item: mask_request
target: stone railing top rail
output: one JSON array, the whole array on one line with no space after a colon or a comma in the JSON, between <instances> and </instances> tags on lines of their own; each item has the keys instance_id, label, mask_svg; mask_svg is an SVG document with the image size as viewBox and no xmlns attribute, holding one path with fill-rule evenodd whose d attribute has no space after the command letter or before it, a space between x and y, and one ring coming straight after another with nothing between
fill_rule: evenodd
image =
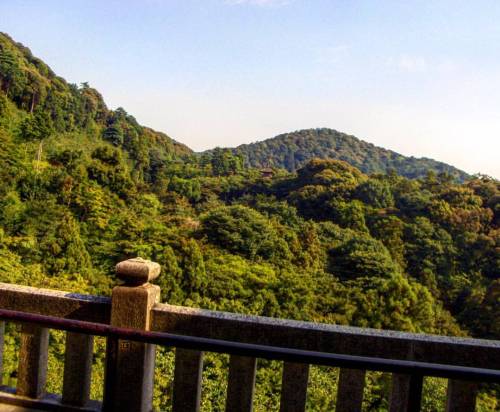
<instances>
[{"instance_id":1,"label":"stone railing top rail","mask_svg":"<svg viewBox=\"0 0 500 412\"><path fill-rule=\"evenodd\" d=\"M151 330L240 342L318 351L342 353L364 356L374 356L388 358L416 360L496 369L500 368L500 341L383 330L257 316L185 307L157 303L152 306L151 315ZM111 317L111 298L79 294L60 291L0 283L0 307L7 309L93 322L109 324Z\"/></svg>"},{"instance_id":2,"label":"stone railing top rail","mask_svg":"<svg viewBox=\"0 0 500 412\"><path fill-rule=\"evenodd\" d=\"M154 380L155 356L154 345L107 336L103 404L89 400L93 352L93 335L67 328L62 397L45 393L49 338L49 328L35 322L36 314L53 317L51 327L76 320L99 323L88 330L108 329L121 328L123 334L135 328L142 333L159 332L192 336L191 341L206 342L208 338L230 347L246 347L245 352L230 352L226 410L252 411L253 398L257 359L248 354L254 345L278 352L283 363L280 410L304 412L306 404L309 364L282 355L298 349L315 354L319 352L337 359L378 359L368 364L376 370L393 371L389 411L420 411L423 380L422 365L437 365L443 370L461 370L460 374L438 374L431 368L424 369L431 375L448 377L446 411L474 412L478 384L470 381L472 370L484 379L500 370L500 341L389 331L273 318L182 307L159 303L160 287L148 283L159 276L161 267L153 262L135 258L119 263L115 275L124 283L113 288L111 298L86 295L0 283L0 306L4 311L23 312L23 319L33 319L21 322L21 342L15 392L0 391L0 404L18 405L58 411L96 411L145 412L151 410ZM173 412L200 410L203 363L203 348L176 346L172 408ZM365 365L350 363L340 367L336 399L336 410L361 410L365 383ZM404 363L412 367L403 371L387 366ZM0 322L0 350L3 342L4 322ZM376 369L383 363L388 368Z\"/></svg>"},{"instance_id":3,"label":"stone railing top rail","mask_svg":"<svg viewBox=\"0 0 500 412\"><path fill-rule=\"evenodd\" d=\"M447 336L423 333L417 333L339 325L316 322L295 320L194 308L167 304L158 303L152 308L158 327L163 322L174 322L182 318L193 317L198 321L202 318L216 322L218 321L237 322L243 326L249 324L256 324L260 326L313 330L320 332L330 332L351 335L382 337L407 340L476 346L487 348L500 348L500 340L495 340ZM79 320L90 321L94 318L107 318L110 310L111 298L105 296L87 295L76 293L0 282L0 306L9 309L55 316L74 318ZM86 316L90 311L74 312L67 310L81 307L101 311L100 315L92 316ZM108 319L99 323L109 323Z\"/></svg>"},{"instance_id":4,"label":"stone railing top rail","mask_svg":"<svg viewBox=\"0 0 500 412\"><path fill-rule=\"evenodd\" d=\"M13 310L86 321L109 324L110 320L111 306L111 299L107 297L80 294L54 290L37 288L4 283L0 283L0 307Z\"/></svg>"},{"instance_id":5,"label":"stone railing top rail","mask_svg":"<svg viewBox=\"0 0 500 412\"><path fill-rule=\"evenodd\" d=\"M457 337L423 333L404 332L398 331L331 324L318 322L304 321L236 313L202 309L166 304L156 304L153 309L154 322L159 326L164 322L170 322L173 328L176 320L187 317L193 317L197 321L203 320L216 322L221 321L232 322L236 322L243 326L250 324L255 324L260 327L268 327L291 328L299 330L311 330L322 332L369 337L379 337L427 342L475 346L479 346L485 348L496 348L500 349L500 340L494 340L465 337Z\"/></svg>"}]
</instances>

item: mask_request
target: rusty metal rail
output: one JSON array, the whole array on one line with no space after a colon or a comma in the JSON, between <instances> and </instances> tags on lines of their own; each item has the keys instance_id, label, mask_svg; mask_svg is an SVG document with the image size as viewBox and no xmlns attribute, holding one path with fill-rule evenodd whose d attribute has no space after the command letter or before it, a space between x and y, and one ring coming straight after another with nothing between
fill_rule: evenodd
<instances>
[{"instance_id":1,"label":"rusty metal rail","mask_svg":"<svg viewBox=\"0 0 500 412\"><path fill-rule=\"evenodd\" d=\"M486 382L500 383L500 371L488 369L429 363L338 354L318 352L235 342L157 332L144 331L110 326L103 324L59 318L48 316L0 309L0 319L23 323L28 323L59 330L140 342L166 346L251 357L292 362L358 369L437 377Z\"/></svg>"},{"instance_id":2,"label":"rusty metal rail","mask_svg":"<svg viewBox=\"0 0 500 412\"><path fill-rule=\"evenodd\" d=\"M283 362L281 383L280 412L304 412L306 408L310 365L322 365L340 368L334 404L338 412L356 412L361 411L367 371L390 372L392 381L388 396L390 412L418 412L421 408L423 380L426 376L448 378L445 412L474 412L480 382L500 383L500 341L430 335L315 323L198 309L159 303L160 288L149 282L159 276L159 265L139 258L117 264L117 276L125 283L114 288L111 298L78 294L0 283L0 354L5 322L21 323L19 357L16 388L0 387L0 412L14 406L40 410L94 412L149 412L152 407L156 345L175 348L175 362L172 397L172 412L196 412L200 410L204 352L229 354L229 366L226 411L252 412L258 358ZM66 342L62 396L46 393L49 329L66 330ZM104 394L102 403L91 399L90 390L94 349L93 336L106 337Z\"/></svg>"},{"instance_id":3,"label":"rusty metal rail","mask_svg":"<svg viewBox=\"0 0 500 412\"><path fill-rule=\"evenodd\" d=\"M144 331L118 327L102 324L8 310L0 309L0 319L13 322L33 324L44 327L78 333L153 344L164 346L258 358L345 368L387 372L485 382L500 383L500 371L491 369L479 368L411 361L319 352L236 342L158 332Z\"/></svg>"}]
</instances>

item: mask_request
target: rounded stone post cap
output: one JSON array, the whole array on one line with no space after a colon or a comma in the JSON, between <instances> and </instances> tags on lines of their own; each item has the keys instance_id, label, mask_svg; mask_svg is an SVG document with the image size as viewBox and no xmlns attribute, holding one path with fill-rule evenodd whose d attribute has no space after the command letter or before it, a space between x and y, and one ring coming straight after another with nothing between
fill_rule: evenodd
<instances>
[{"instance_id":1,"label":"rounded stone post cap","mask_svg":"<svg viewBox=\"0 0 500 412\"><path fill-rule=\"evenodd\" d=\"M116 265L116 274L119 279L123 280L126 284L135 285L141 285L149 282L155 279L159 276L161 268L158 263L137 257L137 258L130 259L121 262Z\"/></svg>"}]
</instances>

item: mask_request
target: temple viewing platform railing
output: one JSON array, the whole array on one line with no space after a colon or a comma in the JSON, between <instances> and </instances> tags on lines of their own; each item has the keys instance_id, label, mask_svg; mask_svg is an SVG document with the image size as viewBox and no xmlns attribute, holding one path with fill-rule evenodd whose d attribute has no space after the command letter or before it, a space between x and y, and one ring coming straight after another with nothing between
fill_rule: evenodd
<instances>
[{"instance_id":1,"label":"temple viewing platform railing","mask_svg":"<svg viewBox=\"0 0 500 412\"><path fill-rule=\"evenodd\" d=\"M280 411L305 411L310 364L340 367L336 404L336 412L361 410L366 370L392 373L392 387L390 395L390 411L420 411L423 376L434 376L448 379L446 411L474 411L478 382L500 382L500 341L494 341L415 334L294 321L181 307L159 303L159 287L148 283L159 275L159 266L153 262L134 259L117 264L117 276L124 281L123 285L114 287L111 299L0 283L1 348L3 353L4 322L21 323L21 339L16 388L0 387L0 411L52 410L57 411L151 411L154 377L155 345L176 348L172 408L174 412L199 410L204 351L230 354L226 411L252 411L257 358L283 361ZM49 336L49 329L67 331L62 396L45 393ZM106 364L103 401L89 400L94 336L106 337Z\"/></svg>"}]
</instances>

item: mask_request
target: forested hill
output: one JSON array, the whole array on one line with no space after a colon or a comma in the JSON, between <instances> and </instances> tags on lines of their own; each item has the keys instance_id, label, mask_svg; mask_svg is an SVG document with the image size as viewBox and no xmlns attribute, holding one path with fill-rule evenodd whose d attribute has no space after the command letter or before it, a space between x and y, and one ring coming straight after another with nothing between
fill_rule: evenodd
<instances>
[{"instance_id":1,"label":"forested hill","mask_svg":"<svg viewBox=\"0 0 500 412\"><path fill-rule=\"evenodd\" d=\"M0 281L105 296L117 282L113 277L115 263L137 255L160 263L163 274L157 279L164 303L250 314L374 328L500 339L500 181L479 175L459 184L447 174L428 173L424 178L408 179L395 173L367 175L345 161L312 159L293 174L282 169L271 173L243 167L241 158L222 148L200 157L165 135L141 126L124 109L109 111L99 93L85 84L79 87L66 83L22 46L0 34ZM204 367L202 411L224 410L229 358L207 353ZM338 376L335 368L311 368L306 410L333 410ZM257 410L279 410L282 371L276 363L258 362L255 401ZM159 351L155 382L155 410L168 410L172 400L173 351ZM365 396L367 411L388 410L389 381L386 374L367 374ZM51 347L47 380L49 392L60 393L65 347L64 334L51 333ZM3 384L15 387L19 338L13 324L6 324ZM444 380L426 379L423 411L444 410L446 391ZM96 342L91 393L94 400L102 396L103 340ZM478 402L479 411L495 411L500 397L498 389L484 387Z\"/></svg>"},{"instance_id":2,"label":"forested hill","mask_svg":"<svg viewBox=\"0 0 500 412\"><path fill-rule=\"evenodd\" d=\"M313 158L342 160L358 168L365 173L383 173L392 169L401 175L410 178L424 177L430 169L438 174L445 172L462 181L469 177L466 173L450 165L427 158L406 157L393 151L381 148L352 136L327 128L309 129L282 134L273 138L250 144L245 144L232 149L233 153L242 155L246 165L257 168L270 167L284 168L290 171L295 171Z\"/></svg>"},{"instance_id":3,"label":"forested hill","mask_svg":"<svg viewBox=\"0 0 500 412\"><path fill-rule=\"evenodd\" d=\"M0 97L0 111L9 112L11 119L24 120L20 125L25 140L41 141L50 136L58 135L61 141L67 140L69 135L73 133L73 141L77 140L76 134L83 134L93 138L101 138L116 147L120 147L133 162L137 173L146 177L152 172L156 164L173 157L191 153L189 148L173 140L165 134L139 125L135 119L120 108L114 111L107 108L100 93L84 82L79 86L68 83L52 71L48 65L33 55L28 48L14 41L6 34L0 32L0 85L3 93ZM14 121L5 127L14 126ZM9 101L15 105L8 105Z\"/></svg>"},{"instance_id":4,"label":"forested hill","mask_svg":"<svg viewBox=\"0 0 500 412\"><path fill-rule=\"evenodd\" d=\"M100 138L122 149L133 165L135 174L148 181L154 180L152 176L164 161L193 153L188 147L175 141L163 133L139 125L136 120L123 109L109 110L99 92L83 83L79 86L67 83L64 79L58 76L42 61L33 55L27 47L15 42L6 34L0 32L0 80L4 95L0 97L0 110L9 111L6 97L14 104L17 111L11 115L19 119L28 115L22 125L25 139L39 142L54 134L60 134L59 139L63 143L72 132ZM395 152L380 148L351 136L329 129L309 129L280 135L274 138L232 149L233 153L242 155L246 166L258 168L275 167L295 171L312 158L336 159L345 161L366 173L394 171L403 176L411 178L424 177L430 169L438 174L445 172L462 181L469 177L466 173L452 166L426 158L405 157Z\"/></svg>"}]
</instances>

